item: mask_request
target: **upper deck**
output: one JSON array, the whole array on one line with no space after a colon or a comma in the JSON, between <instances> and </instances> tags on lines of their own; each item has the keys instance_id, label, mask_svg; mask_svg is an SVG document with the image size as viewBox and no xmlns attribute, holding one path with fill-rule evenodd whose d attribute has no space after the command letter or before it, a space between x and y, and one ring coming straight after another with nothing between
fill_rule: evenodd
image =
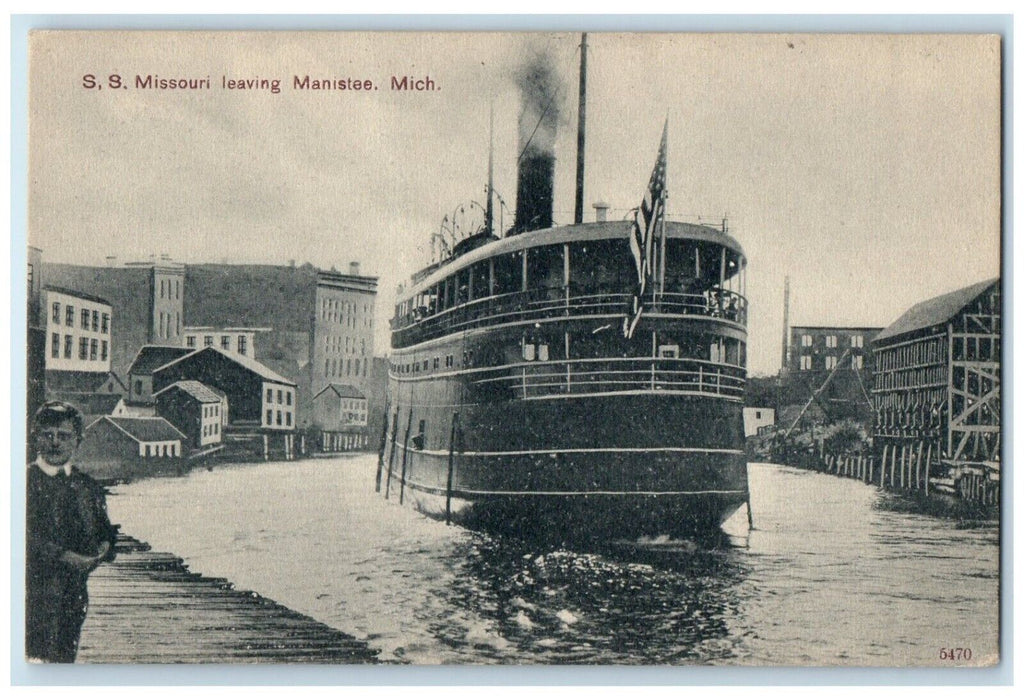
<instances>
[{"instance_id":1,"label":"upper deck","mask_svg":"<svg viewBox=\"0 0 1024 700\"><path fill-rule=\"evenodd\" d=\"M616 221L553 227L496 240L416 276L416 282L399 297L392 323L392 347L401 348L471 328L556 317L625 315L636 287L636 270L628 239L631 221ZM646 294L646 317L716 319L741 331L745 330L747 307L745 296L745 257L739 243L725 232L708 226L676 222L665 222L665 268L657 270Z\"/></svg>"}]
</instances>

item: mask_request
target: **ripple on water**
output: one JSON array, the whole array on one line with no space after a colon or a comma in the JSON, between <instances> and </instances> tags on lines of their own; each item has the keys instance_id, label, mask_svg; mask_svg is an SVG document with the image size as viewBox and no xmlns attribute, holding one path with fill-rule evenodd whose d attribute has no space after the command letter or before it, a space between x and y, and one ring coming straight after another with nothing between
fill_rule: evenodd
<instances>
[{"instance_id":1,"label":"ripple on water","mask_svg":"<svg viewBox=\"0 0 1024 700\"><path fill-rule=\"evenodd\" d=\"M998 531L989 526L959 530L954 522L878 508L876 490L855 481L756 463L749 469L756 530L746 533L745 513L725 526L739 546L709 547L657 538L592 552L577 552L480 534L432 521L373 492L374 456L312 462L272 463L198 472L180 479L156 479L118 487L109 500L112 517L128 533L186 558L193 570L227 579L368 641L387 659L412 663L809 664L880 665L893 662L935 664L935 648L972 645L975 658L993 657L998 651Z\"/></svg>"}]
</instances>

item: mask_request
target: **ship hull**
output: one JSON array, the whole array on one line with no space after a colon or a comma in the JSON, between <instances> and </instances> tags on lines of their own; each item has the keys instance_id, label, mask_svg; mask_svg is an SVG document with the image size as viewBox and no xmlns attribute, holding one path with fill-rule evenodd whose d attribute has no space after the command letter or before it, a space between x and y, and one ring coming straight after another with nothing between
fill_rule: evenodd
<instances>
[{"instance_id":1,"label":"ship hull","mask_svg":"<svg viewBox=\"0 0 1024 700\"><path fill-rule=\"evenodd\" d=\"M562 540L596 540L694 536L714 531L747 500L746 460L742 449L741 407L738 402L702 397L639 393L529 401L518 400L461 406L458 412L412 400L398 407L397 429L389 432L383 455L381 491L389 498L411 503L425 514L474 528L526 537ZM422 441L404 439L423 420L425 430Z\"/></svg>"}]
</instances>

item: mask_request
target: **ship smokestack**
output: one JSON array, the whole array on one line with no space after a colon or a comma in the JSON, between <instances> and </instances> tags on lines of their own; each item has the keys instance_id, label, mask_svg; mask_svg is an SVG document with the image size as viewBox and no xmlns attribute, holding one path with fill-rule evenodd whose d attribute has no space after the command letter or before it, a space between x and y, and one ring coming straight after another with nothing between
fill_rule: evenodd
<instances>
[{"instance_id":1,"label":"ship smokestack","mask_svg":"<svg viewBox=\"0 0 1024 700\"><path fill-rule=\"evenodd\" d=\"M360 273L360 263L357 261L351 261L349 264L349 274L357 277Z\"/></svg>"},{"instance_id":2,"label":"ship smokestack","mask_svg":"<svg viewBox=\"0 0 1024 700\"><path fill-rule=\"evenodd\" d=\"M559 118L561 83L551 56L544 50L535 53L518 73L518 80L522 101L522 109L519 119L519 150L516 213L513 233L517 233L551 227L553 219L554 148Z\"/></svg>"}]
</instances>

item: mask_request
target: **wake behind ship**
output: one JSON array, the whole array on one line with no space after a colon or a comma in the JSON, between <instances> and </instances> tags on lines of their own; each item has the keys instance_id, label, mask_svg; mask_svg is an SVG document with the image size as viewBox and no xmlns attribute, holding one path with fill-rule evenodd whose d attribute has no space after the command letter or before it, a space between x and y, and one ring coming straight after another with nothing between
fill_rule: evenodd
<instances>
[{"instance_id":1,"label":"wake behind ship","mask_svg":"<svg viewBox=\"0 0 1024 700\"><path fill-rule=\"evenodd\" d=\"M644 202L630 221L607 221L602 207L595 222L552 227L553 156L530 140L522 146L515 225L502 237L494 236L490 214L482 230L443 252L440 260L414 274L411 285L400 291L393 320L388 395L377 483L385 497L408 501L427 514L474 528L570 541L690 536L713 531L748 499L742 416L746 371L745 255L739 243L722 227L665 221L667 124ZM521 133L543 133L543 128L521 128Z\"/></svg>"}]
</instances>

